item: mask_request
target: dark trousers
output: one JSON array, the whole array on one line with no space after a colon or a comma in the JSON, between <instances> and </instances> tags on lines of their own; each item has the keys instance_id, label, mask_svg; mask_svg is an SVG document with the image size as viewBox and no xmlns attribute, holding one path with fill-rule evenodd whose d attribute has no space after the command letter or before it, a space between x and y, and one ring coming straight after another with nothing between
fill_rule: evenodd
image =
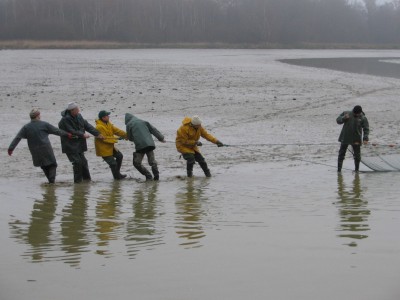
<instances>
[{"instance_id":1,"label":"dark trousers","mask_svg":"<svg viewBox=\"0 0 400 300\"><path fill-rule=\"evenodd\" d=\"M198 152L193 153L195 154L190 153L186 153L182 154L182 156L187 162L187 176L192 178L193 174L193 167L196 161L198 163L207 177L211 177L211 174L207 164L204 157Z\"/></svg>"},{"instance_id":2,"label":"dark trousers","mask_svg":"<svg viewBox=\"0 0 400 300\"><path fill-rule=\"evenodd\" d=\"M89 171L87 159L85 157L83 152L79 153L67 154L68 160L72 163L73 167L74 177L74 182L77 183L81 182L84 180L91 180L90 172Z\"/></svg>"},{"instance_id":3,"label":"dark trousers","mask_svg":"<svg viewBox=\"0 0 400 300\"><path fill-rule=\"evenodd\" d=\"M187 165L194 165L196 161L197 162L200 164L205 162L205 158L198 152L193 153L195 154L189 153L182 154L182 157L187 161Z\"/></svg>"},{"instance_id":4,"label":"dark trousers","mask_svg":"<svg viewBox=\"0 0 400 300\"><path fill-rule=\"evenodd\" d=\"M145 152L134 152L133 155L133 165L141 174L146 176L146 179L152 179L152 176L150 172L143 166L142 162L145 155L147 156L148 162L151 167L152 171L153 174L155 179L158 180L159 176L159 174L157 162L155 159L155 155L153 150Z\"/></svg>"},{"instance_id":5,"label":"dark trousers","mask_svg":"<svg viewBox=\"0 0 400 300\"><path fill-rule=\"evenodd\" d=\"M355 170L358 172L361 159L361 145L353 145L355 144L351 145L353 150L353 155L355 166ZM345 158L346 152L348 148L349 144L344 144L342 143L339 150L338 161L338 170L340 171L344 160Z\"/></svg>"},{"instance_id":6,"label":"dark trousers","mask_svg":"<svg viewBox=\"0 0 400 300\"><path fill-rule=\"evenodd\" d=\"M48 180L49 183L54 183L55 181L56 174L57 164L55 164L57 163L46 166L41 166L41 168L43 171L45 175Z\"/></svg>"},{"instance_id":7,"label":"dark trousers","mask_svg":"<svg viewBox=\"0 0 400 300\"><path fill-rule=\"evenodd\" d=\"M123 158L123 154L119 151L114 149L113 151L113 155L112 156L108 156L102 157L105 162L109 165L113 175L114 179L118 179L122 176L120 176L120 171L122 164Z\"/></svg>"}]
</instances>

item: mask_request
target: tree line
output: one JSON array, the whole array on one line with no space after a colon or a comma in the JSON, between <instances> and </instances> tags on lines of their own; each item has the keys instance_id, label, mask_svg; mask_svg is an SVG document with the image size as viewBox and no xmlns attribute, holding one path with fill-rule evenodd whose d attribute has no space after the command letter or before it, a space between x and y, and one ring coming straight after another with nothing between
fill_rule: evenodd
<instances>
[{"instance_id":1,"label":"tree line","mask_svg":"<svg viewBox=\"0 0 400 300\"><path fill-rule=\"evenodd\" d=\"M343 0L0 0L0 40L24 39L43 40L96 40L141 43L185 43L280 44L296 45L302 43L333 43L400 44L400 0L394 0L382 5L377 5L375 0L366 0L362 2Z\"/></svg>"}]
</instances>

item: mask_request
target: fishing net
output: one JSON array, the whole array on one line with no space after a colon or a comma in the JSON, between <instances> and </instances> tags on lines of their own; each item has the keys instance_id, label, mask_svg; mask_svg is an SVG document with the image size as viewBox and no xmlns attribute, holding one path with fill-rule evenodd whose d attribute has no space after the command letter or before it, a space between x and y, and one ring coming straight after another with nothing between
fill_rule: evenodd
<instances>
[{"instance_id":1,"label":"fishing net","mask_svg":"<svg viewBox=\"0 0 400 300\"><path fill-rule=\"evenodd\" d=\"M361 162L372 170L382 172L400 171L400 150L398 145L384 145L370 144L362 147L362 157Z\"/></svg>"}]
</instances>

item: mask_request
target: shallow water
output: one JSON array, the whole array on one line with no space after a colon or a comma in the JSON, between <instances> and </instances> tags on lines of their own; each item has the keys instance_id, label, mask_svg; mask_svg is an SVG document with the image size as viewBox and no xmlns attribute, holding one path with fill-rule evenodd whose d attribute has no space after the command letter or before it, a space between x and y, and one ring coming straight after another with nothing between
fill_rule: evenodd
<instances>
[{"instance_id":1,"label":"shallow water","mask_svg":"<svg viewBox=\"0 0 400 300\"><path fill-rule=\"evenodd\" d=\"M0 95L2 126L0 144L3 166L0 182L1 205L0 220L1 265L0 272L0 299L124 299L130 297L141 299L334 299L351 300L400 299L398 280L400 240L396 238L400 223L399 172L372 172L364 165L360 174L354 174L351 156L345 160L343 175L336 174L337 140L340 130L335 121L338 114L360 103L366 112L372 129L370 138L385 151L398 152L398 148L384 145L397 142L400 133L398 120L400 83L397 79L305 68L282 63L276 60L286 58L336 57L399 57L397 51L309 51L221 50L37 51L0 51L0 88L7 93ZM47 185L40 170L32 166L26 142L22 141L11 158L6 155L7 145L25 122L30 106L39 106L44 120L56 125L67 98L80 101L83 116L92 123L99 109L111 109L111 122L123 129L123 114L128 111L148 120L166 135L167 144L157 144L156 155L161 171L161 182L145 182L131 165L132 143L122 141L117 145L125 156L122 169L131 179L114 182L105 163L95 155L91 140L87 154L93 182L73 185L72 168L61 150L58 137L52 140L59 167L56 185ZM230 146L219 148L204 141L203 151L214 177L206 179L196 164L193 179L184 177L185 165L176 152L173 140L184 115L201 115L208 130ZM365 156L375 154L375 148L362 147Z\"/></svg>"},{"instance_id":2,"label":"shallow water","mask_svg":"<svg viewBox=\"0 0 400 300\"><path fill-rule=\"evenodd\" d=\"M398 195L399 173L354 173L347 171L340 176L321 167L304 165L298 168L283 168L277 165L266 166L244 165L211 179L200 177L191 179L169 178L163 182L139 183L134 180L119 182L98 182L76 185L61 182L53 186L32 182L1 180L2 192L1 236L2 252L1 291L3 299L42 299L46 298L69 299L108 299L114 295L122 298L132 294L142 299L242 299L247 296L258 300L269 296L275 299L314 299L322 296L331 299L395 299L399 294L397 276L400 263L398 256L400 241L395 238L400 225ZM32 184L39 187L32 190Z\"/></svg>"},{"instance_id":3,"label":"shallow water","mask_svg":"<svg viewBox=\"0 0 400 300\"><path fill-rule=\"evenodd\" d=\"M372 58L364 57L358 58L354 57L348 58L322 58L300 59L296 59L280 60L283 62L296 65L320 68L324 68L347 72L364 74L378 76L400 78L400 57L386 58Z\"/></svg>"}]
</instances>

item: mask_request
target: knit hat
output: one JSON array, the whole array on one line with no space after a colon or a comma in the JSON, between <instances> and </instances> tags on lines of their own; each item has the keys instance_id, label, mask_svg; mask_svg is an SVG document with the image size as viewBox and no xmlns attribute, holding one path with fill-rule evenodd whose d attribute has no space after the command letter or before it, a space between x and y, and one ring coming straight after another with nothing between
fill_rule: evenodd
<instances>
[{"instance_id":1,"label":"knit hat","mask_svg":"<svg viewBox=\"0 0 400 300\"><path fill-rule=\"evenodd\" d=\"M103 110L99 112L98 117L100 119L103 117L110 115L111 113L104 110Z\"/></svg>"},{"instance_id":2,"label":"knit hat","mask_svg":"<svg viewBox=\"0 0 400 300\"><path fill-rule=\"evenodd\" d=\"M35 119L39 114L40 116L40 112L39 109L35 108L34 108L30 111L29 115L31 119Z\"/></svg>"},{"instance_id":3,"label":"knit hat","mask_svg":"<svg viewBox=\"0 0 400 300\"><path fill-rule=\"evenodd\" d=\"M202 121L197 115L196 115L192 117L191 120L191 124L195 126L201 125Z\"/></svg>"},{"instance_id":4,"label":"knit hat","mask_svg":"<svg viewBox=\"0 0 400 300\"><path fill-rule=\"evenodd\" d=\"M72 102L68 103L66 110L67 109L68 110L72 110L78 107L79 106L75 103L77 102Z\"/></svg>"},{"instance_id":5,"label":"knit hat","mask_svg":"<svg viewBox=\"0 0 400 300\"><path fill-rule=\"evenodd\" d=\"M362 113L363 111L362 112L362 107L360 105L356 105L353 109L353 113L358 114Z\"/></svg>"}]
</instances>

